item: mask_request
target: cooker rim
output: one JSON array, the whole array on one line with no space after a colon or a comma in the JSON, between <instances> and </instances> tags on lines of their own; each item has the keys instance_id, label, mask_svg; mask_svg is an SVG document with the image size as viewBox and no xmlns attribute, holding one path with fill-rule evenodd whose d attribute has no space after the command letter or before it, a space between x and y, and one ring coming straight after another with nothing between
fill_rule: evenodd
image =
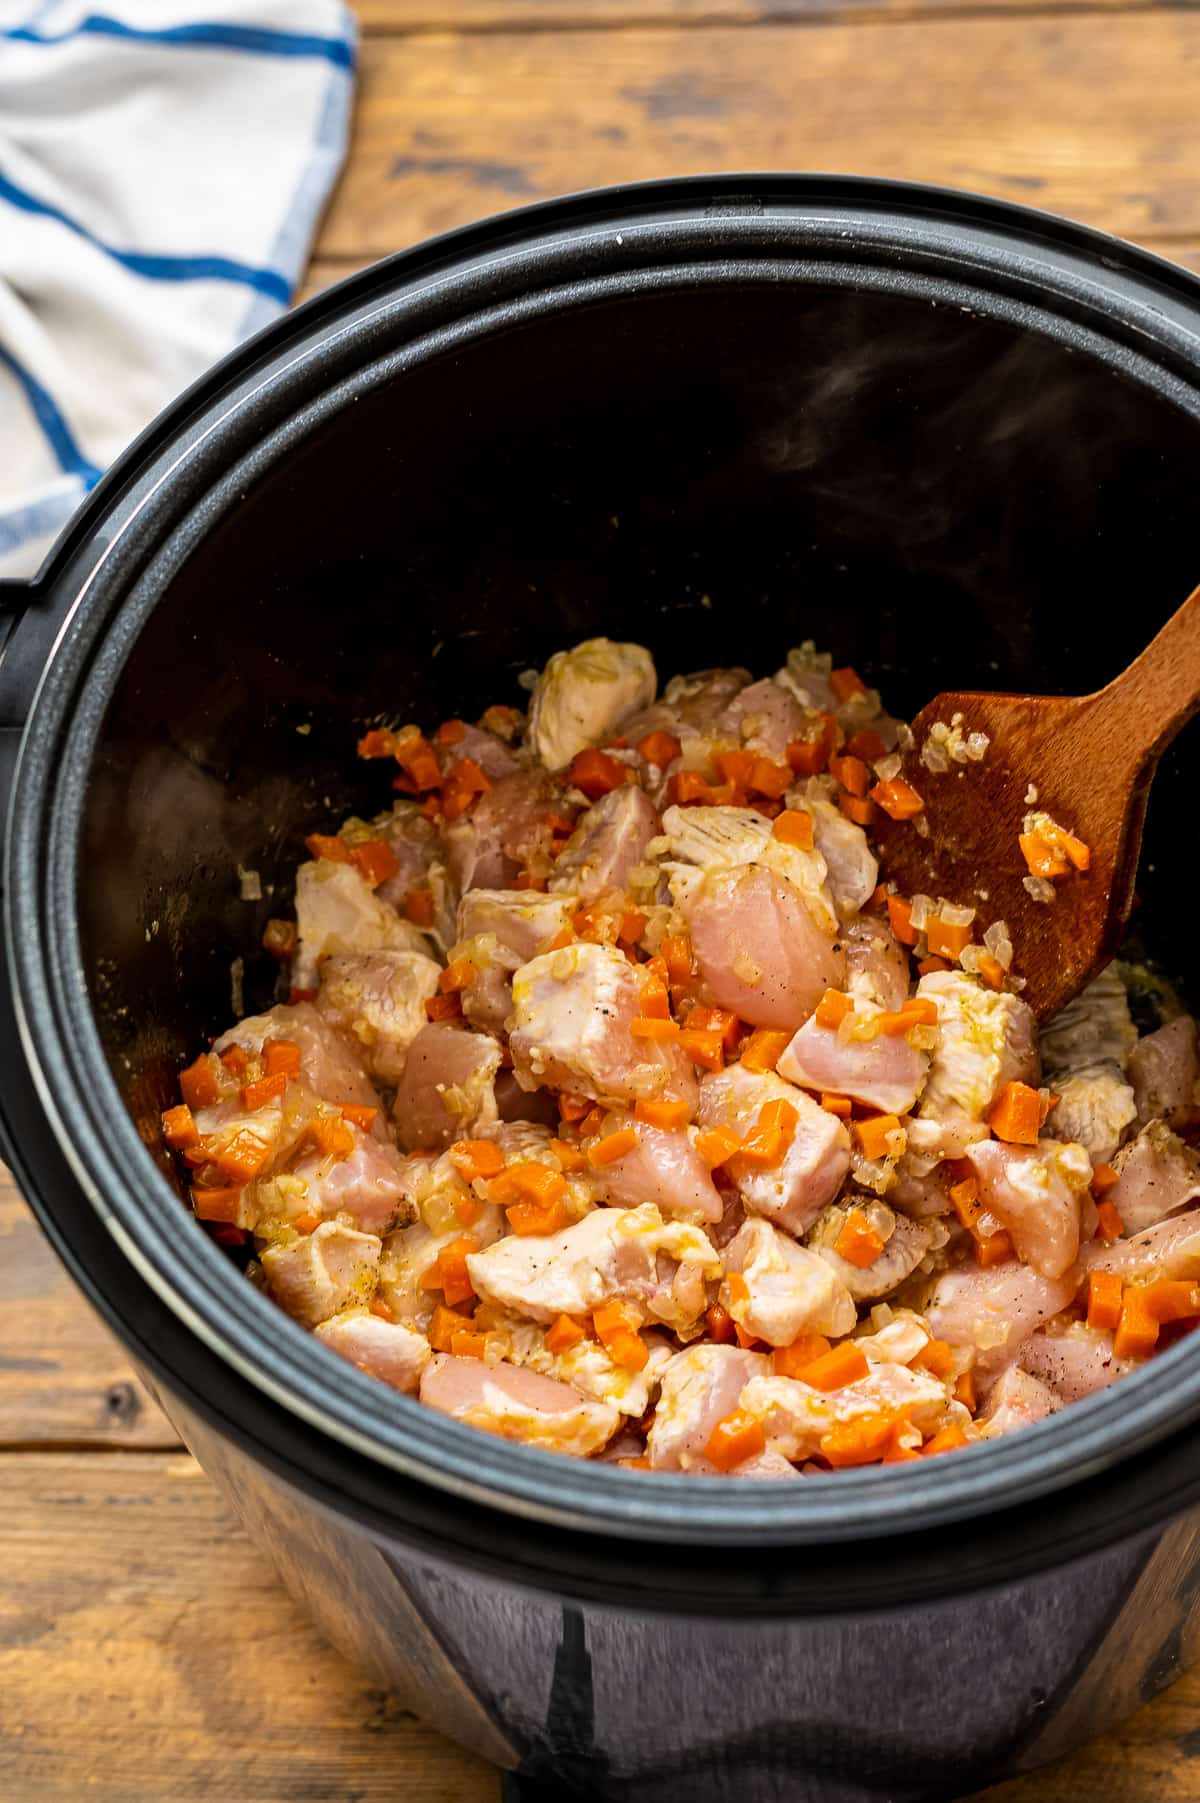
<instances>
[{"instance_id":1,"label":"cooker rim","mask_svg":"<svg viewBox=\"0 0 1200 1803\"><path fill-rule=\"evenodd\" d=\"M838 226L820 213L828 194L901 206L900 221L926 225L924 251L941 228L977 282L987 270L1027 296L1012 304L1000 291L929 276L925 290L972 301L984 316L1019 318L1100 352L1101 339L1034 302L1052 278L1077 307L1108 321L1107 360L1197 413L1200 397L1180 369L1200 372L1200 282L1144 253L1118 246L1126 312L1112 317L1113 240L1020 207L954 195L947 226L947 191L849 178L692 178L547 202L406 252L290 315L194 388L123 457L43 576L46 585L62 580L103 517L110 530L71 600L22 742L7 846L8 954L25 1053L46 1113L87 1199L136 1271L210 1348L295 1415L384 1465L499 1509L593 1532L718 1546L768 1540L797 1545L869 1538L1005 1509L1115 1466L1200 1415L1200 1343L1178 1345L1114 1388L1016 1436L923 1468L836 1473L818 1485L701 1485L687 1476L623 1472L483 1437L341 1364L248 1286L228 1285L229 1263L196 1226L184 1261L178 1237L149 1257L136 1236L148 1226L141 1193L180 1206L145 1149L109 1072L87 998L75 907L75 858L88 764L68 754L94 744L108 698L143 617L177 565L232 504L233 494L366 388L454 343L573 305L631 291L638 278L627 268L591 283L557 284L457 313L458 324L364 360L304 401L298 370L330 349L329 321L363 330L382 311L394 324L419 313L422 277L435 250L459 290L503 270L506 251L548 274L555 253L578 257L589 232L632 233L631 251L653 250L656 277L693 268L667 262L672 207L694 234L700 215L684 196L715 193L709 279L769 279L781 262L796 278L799 256L775 258L786 212L823 280L837 273L833 256L813 257L818 233L836 250ZM114 1156L94 1134L77 1145L65 1122L81 1098L104 1098ZM245 447L262 394L278 383L279 419L251 453ZM979 205L988 222L1018 235L1022 255L988 242L961 216ZM922 281L863 260L854 269L896 292L921 293ZM730 235L759 242L755 261L733 261L719 247ZM289 1380L294 1372L331 1400L323 1409ZM1040 260L1045 240L1069 243L1070 255ZM232 1327L258 1357L234 1356ZM892 245L917 253L892 219ZM228 440L241 432L243 455L231 463ZM1164 301L1163 285L1179 295L1178 317ZM158 445L166 471L145 463ZM1099 252L1109 274L1097 279L1092 265ZM1155 341L1163 356L1152 364L1144 350ZM761 186L767 201L738 198Z\"/></svg>"}]
</instances>

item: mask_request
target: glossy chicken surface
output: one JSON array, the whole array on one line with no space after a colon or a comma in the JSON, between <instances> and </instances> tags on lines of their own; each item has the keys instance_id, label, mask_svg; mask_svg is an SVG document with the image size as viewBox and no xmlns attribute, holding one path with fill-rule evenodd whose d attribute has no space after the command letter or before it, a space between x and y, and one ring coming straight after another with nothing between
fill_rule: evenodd
<instances>
[{"instance_id":1,"label":"glossy chicken surface","mask_svg":"<svg viewBox=\"0 0 1200 1803\"><path fill-rule=\"evenodd\" d=\"M1200 1320L1200 1179L1197 1027L1160 983L1157 1016L1140 1035L1129 1007L1134 972L1115 964L1039 1033L1002 922L989 918L986 897L905 897L880 881L871 832L882 811L920 833L923 805L894 754L912 738L856 673L803 645L765 680L735 667L660 680L646 649L599 639L557 653L530 684L527 711L498 700L480 720L375 727L358 742L365 788L393 798L381 812L312 833L296 877L294 918L270 921L265 943L280 961L280 1004L235 1024L185 1070L163 1134L185 1167L195 1215L218 1240L246 1248L248 1278L336 1355L436 1410L496 1435L626 1468L782 1480L946 1452L1028 1426L1134 1370Z\"/></svg>"}]
</instances>

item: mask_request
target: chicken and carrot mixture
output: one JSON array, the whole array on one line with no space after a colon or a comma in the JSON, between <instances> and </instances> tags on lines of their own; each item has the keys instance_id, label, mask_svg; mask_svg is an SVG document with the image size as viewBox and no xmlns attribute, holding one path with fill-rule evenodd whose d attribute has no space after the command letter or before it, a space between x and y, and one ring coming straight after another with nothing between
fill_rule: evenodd
<instances>
[{"instance_id":1,"label":"chicken and carrot mixture","mask_svg":"<svg viewBox=\"0 0 1200 1803\"><path fill-rule=\"evenodd\" d=\"M184 1071L163 1131L186 1167L195 1214L219 1240L245 1247L248 1277L334 1353L434 1409L511 1440L638 1469L781 1479L940 1453L1032 1423L1129 1372L1200 1319L1200 1232L1196 1026L1168 997L1156 1028L1138 1037L1122 968L1114 965L1040 1032L1025 1002L1004 923L881 883L870 835L881 812L921 830L922 797L898 772L911 736L856 674L803 646L765 681L733 667L659 682L644 648L598 639L557 654L529 686L529 709L492 705L478 723L376 728L357 745L365 781L397 797L385 811L312 836L296 877L294 918L267 925L288 1001L234 1025ZM1048 883L1082 867L1052 844L1035 874ZM977 763L987 745L956 745L948 728L933 753Z\"/></svg>"}]
</instances>

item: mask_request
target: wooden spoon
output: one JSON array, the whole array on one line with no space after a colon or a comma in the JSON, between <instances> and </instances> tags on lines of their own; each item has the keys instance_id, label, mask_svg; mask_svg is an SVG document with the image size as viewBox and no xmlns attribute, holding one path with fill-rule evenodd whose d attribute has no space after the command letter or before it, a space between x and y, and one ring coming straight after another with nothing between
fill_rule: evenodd
<instances>
[{"instance_id":1,"label":"wooden spoon","mask_svg":"<svg viewBox=\"0 0 1200 1803\"><path fill-rule=\"evenodd\" d=\"M1079 698L958 691L940 694L912 721L916 747L906 755L902 774L926 803L916 820L893 821L881 813L871 829L881 848L884 872L906 898L919 893L976 908L975 939L993 922L1005 921L1014 948L1013 973L1027 979L1022 995L1040 1019L1055 1014L1116 952L1130 913L1149 786L1162 751L1200 705L1200 593L1197 587L1137 659L1103 689ZM1035 900L1023 880L1031 874L1018 842L1027 814L1041 810L1090 849L1090 865L1053 881L1053 901ZM985 732L989 742L982 762L951 762L945 773L931 773L919 756L935 723L957 721L963 734Z\"/></svg>"}]
</instances>

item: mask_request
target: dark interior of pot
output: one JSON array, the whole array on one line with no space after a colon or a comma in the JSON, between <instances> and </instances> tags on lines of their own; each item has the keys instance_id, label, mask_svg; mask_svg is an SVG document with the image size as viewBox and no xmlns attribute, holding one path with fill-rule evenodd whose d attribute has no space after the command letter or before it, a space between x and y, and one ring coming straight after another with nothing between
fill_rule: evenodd
<instances>
[{"instance_id":1,"label":"dark interior of pot","mask_svg":"<svg viewBox=\"0 0 1200 1803\"><path fill-rule=\"evenodd\" d=\"M285 911L305 833L390 804L387 769L355 761L354 740L364 721L475 716L491 700L520 701L517 675L555 649L596 632L649 644L661 675L735 661L767 674L805 637L855 665L904 714L948 685L1084 692L1113 676L1196 582L1200 425L1085 352L921 298L773 285L644 295L509 329L362 395L259 483L200 545L161 601L125 667L90 788L80 895L85 955L113 1071L149 1144L179 1064L231 1019L231 961L243 957L247 1009L272 1000L277 968L257 949L266 918ZM1152 798L1141 889L1151 942L1184 983L1196 977L1196 941L1180 933L1179 896L1189 893L1192 735L1169 754ZM240 900L238 866L260 874L262 901Z\"/></svg>"}]
</instances>

